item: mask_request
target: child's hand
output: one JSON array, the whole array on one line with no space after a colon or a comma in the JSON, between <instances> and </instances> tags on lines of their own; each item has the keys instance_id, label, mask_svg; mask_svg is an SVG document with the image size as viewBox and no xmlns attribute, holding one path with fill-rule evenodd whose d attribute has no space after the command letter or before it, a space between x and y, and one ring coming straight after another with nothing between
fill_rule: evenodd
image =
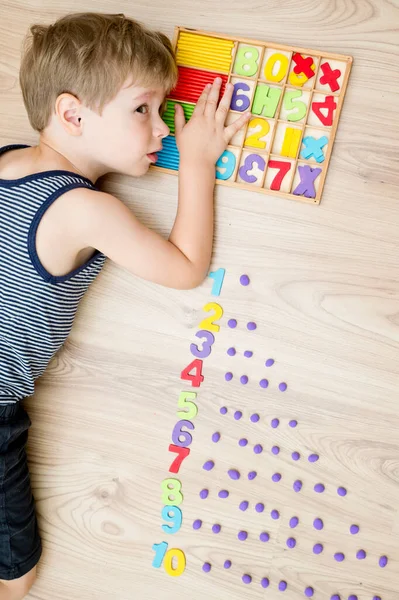
<instances>
[{"instance_id":1,"label":"child's hand","mask_svg":"<svg viewBox=\"0 0 399 600\"><path fill-rule=\"evenodd\" d=\"M208 84L204 89L196 105L191 118L186 125L183 109L180 104L175 103L175 138L182 162L207 163L214 165L226 148L231 139L239 129L245 125L251 116L250 112L245 113L236 119L233 123L226 127L224 125L230 107L234 86L230 83L226 85L225 92L217 108L221 84L221 78L216 78L212 85Z\"/></svg>"}]
</instances>

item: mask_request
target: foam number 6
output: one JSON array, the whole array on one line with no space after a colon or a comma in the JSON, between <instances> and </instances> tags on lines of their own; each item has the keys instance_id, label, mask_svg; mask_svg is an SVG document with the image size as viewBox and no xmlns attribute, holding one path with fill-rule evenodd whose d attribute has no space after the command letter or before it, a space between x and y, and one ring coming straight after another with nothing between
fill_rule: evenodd
<instances>
[{"instance_id":1,"label":"foam number 6","mask_svg":"<svg viewBox=\"0 0 399 600\"><path fill-rule=\"evenodd\" d=\"M176 506L166 506L162 509L162 513L161 513L163 520L167 522L167 525L163 524L162 528L165 533L173 534L177 532L180 528L182 523L182 511Z\"/></svg>"},{"instance_id":2,"label":"foam number 6","mask_svg":"<svg viewBox=\"0 0 399 600\"><path fill-rule=\"evenodd\" d=\"M172 478L166 478L161 484L161 488L163 492L162 497L162 502L166 505L172 505L177 506L181 504L183 500L183 496L181 492L181 483L179 480Z\"/></svg>"},{"instance_id":3,"label":"foam number 6","mask_svg":"<svg viewBox=\"0 0 399 600\"><path fill-rule=\"evenodd\" d=\"M218 332L221 327L213 322L220 319L223 315L223 310L221 306L216 303L210 302L205 305L202 309L206 312L214 311L214 314L204 319L199 325L200 328L206 330L211 331Z\"/></svg>"},{"instance_id":4,"label":"foam number 6","mask_svg":"<svg viewBox=\"0 0 399 600\"><path fill-rule=\"evenodd\" d=\"M270 127L269 123L265 120L260 118L254 118L249 122L248 129L260 128L260 130L253 133L246 138L244 144L246 146L250 146L263 149L266 147L266 142L260 139L265 136L269 133Z\"/></svg>"},{"instance_id":5,"label":"foam number 6","mask_svg":"<svg viewBox=\"0 0 399 600\"><path fill-rule=\"evenodd\" d=\"M186 427L191 430L194 430L194 426L192 422L188 420L180 420L175 426L172 433L172 441L176 446L185 447L189 446L192 442L192 435L187 431L185 431L181 428ZM179 438L184 437L183 441Z\"/></svg>"},{"instance_id":6,"label":"foam number 6","mask_svg":"<svg viewBox=\"0 0 399 600\"><path fill-rule=\"evenodd\" d=\"M215 340L214 335L209 331L205 330L201 330L196 332L196 337L200 338L206 338L202 345L202 349L200 351L197 344L192 343L190 346L190 350L193 355L199 358L205 358L209 356L211 352L212 346Z\"/></svg>"},{"instance_id":7,"label":"foam number 6","mask_svg":"<svg viewBox=\"0 0 399 600\"><path fill-rule=\"evenodd\" d=\"M250 87L247 83L243 82L236 82L234 85L234 91L232 97L230 106L231 110L243 112L249 107L250 103L250 98L244 93L239 95L239 91L246 92L250 92Z\"/></svg>"},{"instance_id":8,"label":"foam number 6","mask_svg":"<svg viewBox=\"0 0 399 600\"><path fill-rule=\"evenodd\" d=\"M178 403L178 407L183 409L187 408L188 410L177 411L178 418L194 419L198 412L198 408L196 404L190 400L196 399L197 395L195 392L188 392L184 391L179 394Z\"/></svg>"}]
</instances>

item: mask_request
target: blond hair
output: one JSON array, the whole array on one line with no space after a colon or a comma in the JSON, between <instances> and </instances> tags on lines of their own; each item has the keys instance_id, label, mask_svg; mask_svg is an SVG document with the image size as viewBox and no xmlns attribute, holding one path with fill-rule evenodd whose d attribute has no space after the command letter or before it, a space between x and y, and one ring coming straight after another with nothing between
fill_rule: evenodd
<instances>
[{"instance_id":1,"label":"blond hair","mask_svg":"<svg viewBox=\"0 0 399 600\"><path fill-rule=\"evenodd\" d=\"M48 125L57 98L60 94L68 92L74 95L87 106L100 114L105 105L114 98L128 77L132 75L132 82L145 87L154 85L164 87L166 95L176 86L178 73L171 42L162 32L149 30L140 23L121 14L79 13L65 16L48 26L36 24L31 27L25 39L19 78L24 102L32 128L40 132Z\"/></svg>"}]
</instances>

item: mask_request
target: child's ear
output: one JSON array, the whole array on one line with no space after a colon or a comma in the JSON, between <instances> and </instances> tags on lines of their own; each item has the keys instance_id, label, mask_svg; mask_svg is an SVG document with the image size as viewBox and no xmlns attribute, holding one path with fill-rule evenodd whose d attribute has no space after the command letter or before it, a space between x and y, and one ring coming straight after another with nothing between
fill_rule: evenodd
<instances>
[{"instance_id":1,"label":"child's ear","mask_svg":"<svg viewBox=\"0 0 399 600\"><path fill-rule=\"evenodd\" d=\"M57 97L55 107L55 112L59 120L63 127L70 135L77 136L81 135L82 131L81 103L73 94L68 93L63 93Z\"/></svg>"}]
</instances>

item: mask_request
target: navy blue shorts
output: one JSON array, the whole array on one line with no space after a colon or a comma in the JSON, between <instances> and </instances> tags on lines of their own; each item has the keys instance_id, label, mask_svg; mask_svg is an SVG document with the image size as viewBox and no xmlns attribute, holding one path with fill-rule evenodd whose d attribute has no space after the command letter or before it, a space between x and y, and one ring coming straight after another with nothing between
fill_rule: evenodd
<instances>
[{"instance_id":1,"label":"navy blue shorts","mask_svg":"<svg viewBox=\"0 0 399 600\"><path fill-rule=\"evenodd\" d=\"M0 405L0 579L10 580L18 578L30 571L38 563L42 550L41 541L38 530L34 498L32 492L25 447L28 437L28 430L31 425L31 421L21 402L14 404Z\"/></svg>"}]
</instances>

